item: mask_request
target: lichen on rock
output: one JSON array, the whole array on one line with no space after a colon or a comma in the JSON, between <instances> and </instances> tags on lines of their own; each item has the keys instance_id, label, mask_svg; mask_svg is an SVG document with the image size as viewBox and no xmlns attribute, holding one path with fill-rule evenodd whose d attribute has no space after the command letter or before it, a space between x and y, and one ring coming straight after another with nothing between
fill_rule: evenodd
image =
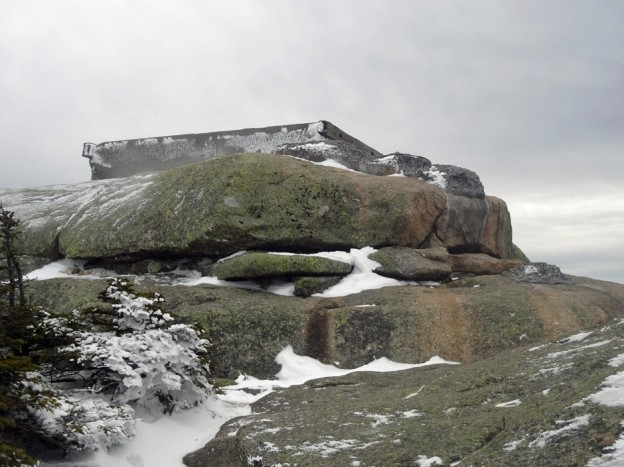
<instances>
[{"instance_id":1,"label":"lichen on rock","mask_svg":"<svg viewBox=\"0 0 624 467\"><path fill-rule=\"evenodd\" d=\"M368 257L381 264L373 271L378 274L403 280L414 281L434 281L448 279L451 273L451 269L448 251L444 248L414 249L403 247L386 247L379 250Z\"/></svg>"},{"instance_id":2,"label":"lichen on rock","mask_svg":"<svg viewBox=\"0 0 624 467\"><path fill-rule=\"evenodd\" d=\"M227 258L215 264L212 269L212 274L222 280L234 280L257 279L279 277L308 276L331 276L348 274L352 269L351 264L316 256L296 255L283 255L259 252L246 252L246 253Z\"/></svg>"}]
</instances>

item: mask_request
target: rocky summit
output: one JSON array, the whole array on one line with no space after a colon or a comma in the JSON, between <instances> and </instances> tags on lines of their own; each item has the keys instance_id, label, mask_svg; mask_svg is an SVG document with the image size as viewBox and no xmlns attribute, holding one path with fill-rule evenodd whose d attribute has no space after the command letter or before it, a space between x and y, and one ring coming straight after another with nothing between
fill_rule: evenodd
<instances>
[{"instance_id":1,"label":"rocky summit","mask_svg":"<svg viewBox=\"0 0 624 467\"><path fill-rule=\"evenodd\" d=\"M478 175L468 169L434 163L423 157L398 152L384 156L330 125L271 128L265 137L255 132L107 143L86 148L96 179L87 183L0 191L0 202L22 221L18 248L24 270L42 279L29 281L29 301L64 314L98 304L109 275L128 275L138 291L156 291L164 297L167 310L204 327L212 344L213 378L223 386L242 373L268 379L280 371L274 357L289 345L299 354L344 368L355 368L382 357L415 364L437 356L460 365L439 365L387 374L359 373L279 390L254 404L252 414L227 423L216 438L184 459L188 466L297 466L510 465L582 465L608 452L620 434L624 410L595 396L621 363L624 285L565 275L554 265L530 261L513 242L511 216L503 200L486 194ZM149 166L150 159L167 160L165 149L174 151L178 162ZM124 160L126 147L131 149L132 160ZM163 149L155 156L148 153L151 147ZM134 175L108 179L126 171Z\"/></svg>"}]
</instances>

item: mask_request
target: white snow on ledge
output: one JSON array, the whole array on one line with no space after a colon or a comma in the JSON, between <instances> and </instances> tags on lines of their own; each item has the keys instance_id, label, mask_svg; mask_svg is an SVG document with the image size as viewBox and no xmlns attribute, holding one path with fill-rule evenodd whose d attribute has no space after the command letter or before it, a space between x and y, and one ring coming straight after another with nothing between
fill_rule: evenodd
<instances>
[{"instance_id":1,"label":"white snow on ledge","mask_svg":"<svg viewBox=\"0 0 624 467\"><path fill-rule=\"evenodd\" d=\"M67 278L80 279L95 280L99 279L117 277L117 274L112 271L101 269L95 269L85 270L84 266L87 262L83 260L73 260L65 258L61 260L55 261L29 273L24 277L28 280L45 280L57 278Z\"/></svg>"},{"instance_id":2,"label":"white snow on ledge","mask_svg":"<svg viewBox=\"0 0 624 467\"><path fill-rule=\"evenodd\" d=\"M313 295L319 297L339 297L359 293L363 291L397 286L414 285L435 286L440 284L429 281L421 283L410 281L403 281L378 275L372 271L380 264L367 257L378 250L371 247L366 247L361 249L352 249L348 252L340 251L313 253L304 256L316 256L344 262L354 265L352 272L344 277L340 282L321 293ZM169 275L153 275L165 284L189 286L194 286L204 284L253 290L261 290L279 295L288 296L294 296L294 285L290 282L275 282L265 289L253 281L226 281L213 277L203 276L197 271L182 270L178 269ZM103 269L84 269L85 261L66 259L62 259L51 263L26 275L28 280L44 280L56 278L67 278L92 280L118 277L116 273ZM283 255L291 253L272 253L271 254Z\"/></svg>"}]
</instances>

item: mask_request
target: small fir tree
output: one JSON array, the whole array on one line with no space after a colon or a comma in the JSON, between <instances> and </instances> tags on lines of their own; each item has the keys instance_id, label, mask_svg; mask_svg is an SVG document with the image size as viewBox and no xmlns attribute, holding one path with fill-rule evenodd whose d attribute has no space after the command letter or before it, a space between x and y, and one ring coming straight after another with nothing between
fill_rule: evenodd
<instances>
[{"instance_id":1,"label":"small fir tree","mask_svg":"<svg viewBox=\"0 0 624 467\"><path fill-rule=\"evenodd\" d=\"M88 329L77 330L73 336L75 343L60 350L76 363L80 380L86 382L96 392L111 394L114 401L124 403L134 403L145 408L170 413L177 409L187 408L202 402L210 392L209 375L209 342L201 337L203 331L196 326L176 323L174 317L161 310L165 299L157 293L136 293L127 279L113 279L101 298L111 306L92 309L86 312L92 322Z\"/></svg>"},{"instance_id":2,"label":"small fir tree","mask_svg":"<svg viewBox=\"0 0 624 467\"><path fill-rule=\"evenodd\" d=\"M157 293L136 293L127 279L112 279L110 284L100 296L105 305L80 312L75 311L68 316L55 316L45 312L36 331L44 334L46 342L66 342L62 345L42 347L47 352L42 360L41 373L30 373L31 381L25 384L30 388L29 412L49 438L63 445L67 451L91 450L123 443L134 434L134 405L152 412L169 414L202 403L210 393L212 388L209 382L209 341L200 337L202 331L195 326L175 322L175 318L161 309L165 299ZM49 382L63 383L64 391L59 392ZM81 393L82 397L72 397L73 392ZM90 396L85 399L85 389Z\"/></svg>"},{"instance_id":3,"label":"small fir tree","mask_svg":"<svg viewBox=\"0 0 624 467\"><path fill-rule=\"evenodd\" d=\"M28 456L23 448L23 439L29 434L30 425L22 420L22 415L27 414L27 404L23 401L21 384L25 379L27 374L37 368L28 355L28 333L26 327L33 324L31 309L26 306L22 274L14 244L18 234L17 229L19 221L14 218L14 213L7 210L0 203L0 256L3 260L2 270L6 272L8 280L0 281L0 466L35 465L36 461L32 457Z\"/></svg>"},{"instance_id":4,"label":"small fir tree","mask_svg":"<svg viewBox=\"0 0 624 467\"><path fill-rule=\"evenodd\" d=\"M18 234L17 228L19 224L19 220L15 219L14 212L5 209L0 202L0 252L4 255L6 264L5 268L8 276L8 281L4 286L3 292L7 295L9 309L14 308L17 304L26 305L22 272L14 244Z\"/></svg>"}]
</instances>

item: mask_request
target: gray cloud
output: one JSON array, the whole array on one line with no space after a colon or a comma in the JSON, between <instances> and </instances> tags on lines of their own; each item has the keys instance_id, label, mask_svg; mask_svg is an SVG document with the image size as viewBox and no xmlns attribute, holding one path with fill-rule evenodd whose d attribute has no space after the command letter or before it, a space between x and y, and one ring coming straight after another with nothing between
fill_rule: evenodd
<instances>
[{"instance_id":1,"label":"gray cloud","mask_svg":"<svg viewBox=\"0 0 624 467\"><path fill-rule=\"evenodd\" d=\"M230 129L328 119L384 153L399 150L427 156L434 161L466 166L480 174L488 192L509 201L520 246L540 244L524 232L565 226L575 216L531 217L517 201L536 194L557 213L560 199L580 191L597 205L609 205L613 200L596 197L604 187L611 192L621 185L624 115L624 54L624 4L618 1L534 0L495 1L319 0L312 2L232 0L224 2L146 0L83 2L68 0L0 0L0 124L2 128L0 186L13 187L78 182L89 178L88 163L79 157L83 142ZM583 244L589 252L596 246L586 241L596 219L574 224L575 252ZM624 266L616 267L611 277L624 282ZM611 214L621 215L623 206L614 203ZM598 270L593 266L587 268L587 276ZM620 233L611 232L610 243Z\"/></svg>"}]
</instances>

